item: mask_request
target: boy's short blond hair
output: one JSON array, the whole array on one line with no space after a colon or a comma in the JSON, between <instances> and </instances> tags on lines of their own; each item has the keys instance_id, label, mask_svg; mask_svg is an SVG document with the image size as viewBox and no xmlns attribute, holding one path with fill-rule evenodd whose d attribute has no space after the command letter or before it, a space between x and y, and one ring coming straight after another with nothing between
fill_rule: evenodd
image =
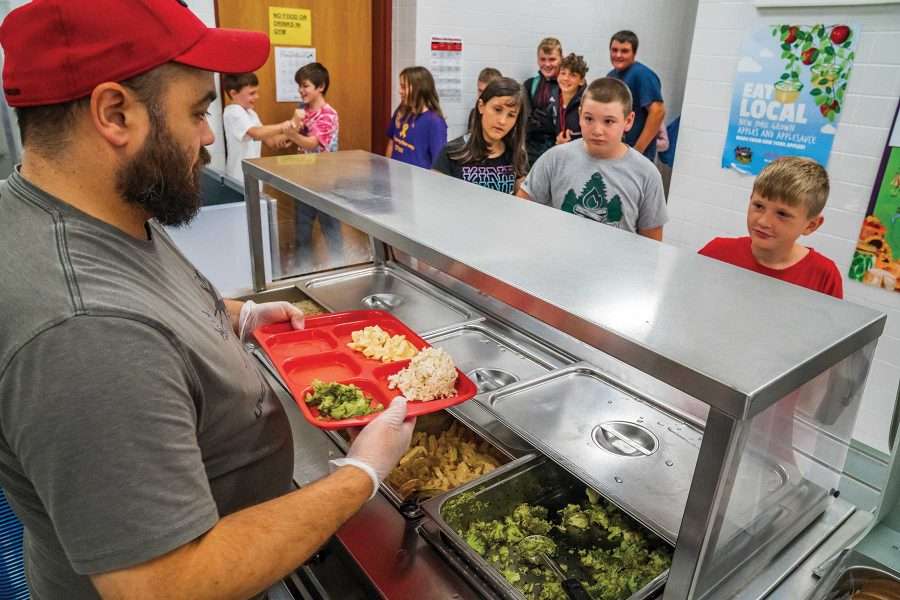
<instances>
[{"instance_id":1,"label":"boy's short blond hair","mask_svg":"<svg viewBox=\"0 0 900 600\"><path fill-rule=\"evenodd\" d=\"M540 41L537 48L539 53L542 52L546 54L551 54L555 51L558 51L561 57L563 52L561 43L559 39L552 37L546 37Z\"/></svg>"},{"instance_id":2,"label":"boy's short blond hair","mask_svg":"<svg viewBox=\"0 0 900 600\"><path fill-rule=\"evenodd\" d=\"M753 193L769 200L781 201L790 206L805 206L808 218L817 217L824 209L830 189L827 171L817 162L811 159L798 157L782 157L768 164L759 174L753 184Z\"/></svg>"}]
</instances>

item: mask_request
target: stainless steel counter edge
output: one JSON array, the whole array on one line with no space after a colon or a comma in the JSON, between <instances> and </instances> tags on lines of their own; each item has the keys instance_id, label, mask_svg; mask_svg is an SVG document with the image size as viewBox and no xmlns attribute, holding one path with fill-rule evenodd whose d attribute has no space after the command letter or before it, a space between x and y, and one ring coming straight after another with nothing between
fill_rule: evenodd
<instances>
[{"instance_id":1,"label":"stainless steel counter edge","mask_svg":"<svg viewBox=\"0 0 900 600\"><path fill-rule=\"evenodd\" d=\"M250 229L259 224L255 180L262 181L394 247L424 261L514 307L645 372L658 373L663 381L739 420L757 413L881 334L886 318L883 314L719 263L673 247L503 195L422 169L360 151L321 154L299 160L271 157L243 162ZM735 344L733 340L767 340L769 344ZM261 240L250 240L255 254L261 255ZM254 262L254 285L264 286ZM778 343L779 352L771 352L772 343ZM617 285L604 285L611 276ZM727 279L728 285L709 285Z\"/></svg>"}]
</instances>

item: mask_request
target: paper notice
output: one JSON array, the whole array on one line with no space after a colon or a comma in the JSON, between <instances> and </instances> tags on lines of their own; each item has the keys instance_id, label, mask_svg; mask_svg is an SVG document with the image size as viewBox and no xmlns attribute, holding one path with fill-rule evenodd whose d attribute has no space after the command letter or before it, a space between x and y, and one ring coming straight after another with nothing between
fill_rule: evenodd
<instances>
[{"instance_id":1,"label":"paper notice","mask_svg":"<svg viewBox=\"0 0 900 600\"><path fill-rule=\"evenodd\" d=\"M300 97L297 84L294 78L296 71L301 67L316 61L316 48L281 47L276 47L274 51L276 84L276 102L300 102Z\"/></svg>"},{"instance_id":2,"label":"paper notice","mask_svg":"<svg viewBox=\"0 0 900 600\"><path fill-rule=\"evenodd\" d=\"M431 64L430 69L435 82L441 104L462 102L463 87L462 74L462 60L463 42L461 37L431 36Z\"/></svg>"}]
</instances>

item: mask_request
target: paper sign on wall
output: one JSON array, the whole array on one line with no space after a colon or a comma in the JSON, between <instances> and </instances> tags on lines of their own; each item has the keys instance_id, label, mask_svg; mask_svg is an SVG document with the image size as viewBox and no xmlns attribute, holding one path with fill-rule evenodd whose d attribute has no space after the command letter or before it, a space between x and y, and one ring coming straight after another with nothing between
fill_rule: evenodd
<instances>
[{"instance_id":1,"label":"paper sign on wall","mask_svg":"<svg viewBox=\"0 0 900 600\"><path fill-rule=\"evenodd\" d=\"M743 44L737 69L727 136L721 165L743 173L758 174L765 165L781 156L805 156L826 166L843 107L859 33L859 25L767 25L752 31Z\"/></svg>"},{"instance_id":2,"label":"paper sign on wall","mask_svg":"<svg viewBox=\"0 0 900 600\"><path fill-rule=\"evenodd\" d=\"M274 61L276 85L276 102L297 102L301 100L297 84L294 78L297 70L305 65L316 61L316 48L274 47Z\"/></svg>"},{"instance_id":3,"label":"paper sign on wall","mask_svg":"<svg viewBox=\"0 0 900 600\"><path fill-rule=\"evenodd\" d=\"M900 292L900 103L898 103L891 135L886 147L850 268L849 277L863 283L891 291Z\"/></svg>"},{"instance_id":4,"label":"paper sign on wall","mask_svg":"<svg viewBox=\"0 0 900 600\"><path fill-rule=\"evenodd\" d=\"M462 57L463 43L460 37L431 36L431 60L430 69L436 85L438 95L441 103L462 103L463 84L462 79Z\"/></svg>"},{"instance_id":5,"label":"paper sign on wall","mask_svg":"<svg viewBox=\"0 0 900 600\"><path fill-rule=\"evenodd\" d=\"M311 10L282 7L269 7L269 37L272 45L286 45L307 46L311 45Z\"/></svg>"}]
</instances>

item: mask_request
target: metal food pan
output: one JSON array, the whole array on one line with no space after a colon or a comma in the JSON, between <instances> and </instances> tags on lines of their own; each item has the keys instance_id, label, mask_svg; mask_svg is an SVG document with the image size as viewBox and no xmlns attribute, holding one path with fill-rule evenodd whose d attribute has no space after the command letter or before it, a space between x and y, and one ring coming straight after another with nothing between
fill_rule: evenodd
<instances>
[{"instance_id":1,"label":"metal food pan","mask_svg":"<svg viewBox=\"0 0 900 600\"><path fill-rule=\"evenodd\" d=\"M871 594L867 598L890 598L895 599L900 598L900 579L884 570L870 567L850 567L843 572L827 597L830 600L850 600L855 595L865 593Z\"/></svg>"},{"instance_id":2,"label":"metal food pan","mask_svg":"<svg viewBox=\"0 0 900 600\"><path fill-rule=\"evenodd\" d=\"M813 593L809 596L810 600L851 600L858 595L863 598L882 598L894 600L900 597L900 574L852 548L844 551L822 578ZM863 596L862 592L869 592Z\"/></svg>"},{"instance_id":3,"label":"metal food pan","mask_svg":"<svg viewBox=\"0 0 900 600\"><path fill-rule=\"evenodd\" d=\"M430 344L445 350L453 357L457 365L478 386L479 392L475 402L469 402L451 408L450 412L493 441L518 456L533 451L533 447L515 434L482 405L487 403L489 394L517 382L530 379L572 362L573 358L488 318L481 322L461 325L427 337Z\"/></svg>"},{"instance_id":4,"label":"metal food pan","mask_svg":"<svg viewBox=\"0 0 900 600\"><path fill-rule=\"evenodd\" d=\"M487 447L491 455L497 460L501 467L513 460L513 456L505 449L473 429L466 423L455 418L445 410L417 417L415 432L438 435L442 432L446 431L455 423L470 433L473 438ZM416 495L406 496L386 479L382 484L380 490L392 503L406 515L412 517L420 516L419 505L428 498L424 495ZM348 452L350 441L346 429L327 432L343 451ZM432 494L427 497L440 494Z\"/></svg>"},{"instance_id":5,"label":"metal food pan","mask_svg":"<svg viewBox=\"0 0 900 600\"><path fill-rule=\"evenodd\" d=\"M487 320L482 322L462 325L426 337L431 345L445 349L454 359L458 367L474 381L479 389L479 394L489 393L516 382L534 377L574 361L552 348L533 340L498 323Z\"/></svg>"},{"instance_id":6,"label":"metal food pan","mask_svg":"<svg viewBox=\"0 0 900 600\"><path fill-rule=\"evenodd\" d=\"M318 303L328 309L337 312L352 310L378 309L390 312L419 334L439 330L462 323L482 318L480 314L414 275L393 266L377 265L306 278L297 283L298 287Z\"/></svg>"},{"instance_id":7,"label":"metal food pan","mask_svg":"<svg viewBox=\"0 0 900 600\"><path fill-rule=\"evenodd\" d=\"M461 533L473 519L500 519L509 514L515 506L523 502L544 506L552 512L570 503L579 503L584 499L586 487L583 483L545 457L526 456L515 460L480 479L424 503L422 507L427 516L438 526L444 538L498 593L503 598L509 600L522 600L526 597L502 576L494 567L467 544ZM668 573L667 569L626 600L644 600L655 596L664 586ZM464 494L473 501L466 500L466 506L475 507L472 512L461 511L457 514L448 515L445 509ZM648 534L653 534L634 520L632 525ZM665 540L658 538L660 544L671 547Z\"/></svg>"},{"instance_id":8,"label":"metal food pan","mask_svg":"<svg viewBox=\"0 0 900 600\"><path fill-rule=\"evenodd\" d=\"M506 387L490 395L488 404L495 416L527 442L608 498L633 517L671 543L677 538L703 434L699 430L663 411L653 402L587 363L577 363L524 382Z\"/></svg>"}]
</instances>

